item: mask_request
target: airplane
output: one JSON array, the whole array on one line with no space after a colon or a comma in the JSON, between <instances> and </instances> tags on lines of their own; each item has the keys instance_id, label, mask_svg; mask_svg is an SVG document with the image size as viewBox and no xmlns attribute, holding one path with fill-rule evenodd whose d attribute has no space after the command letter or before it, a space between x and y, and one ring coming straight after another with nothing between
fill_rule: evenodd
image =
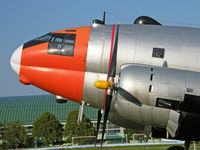
<instances>
[{"instance_id":1,"label":"airplane","mask_svg":"<svg viewBox=\"0 0 200 150\"><path fill-rule=\"evenodd\" d=\"M91 26L72 28L49 33L25 43L15 50L11 57L10 62L12 68L19 76L19 81L26 85L33 85L55 95L63 102L70 100L82 104L82 103L98 109L98 119L96 135L97 136L103 112L104 113L101 145L103 144L106 125L107 120L119 126L132 129L145 131L147 134L151 133L153 137L180 140L185 141L185 147L175 146L169 147L168 150L188 150L191 142L200 140L200 58L200 29L196 28L169 26L164 26L154 19L147 16L141 16L136 19L133 24L121 24L105 25L105 15L103 20L94 20Z\"/></svg>"}]
</instances>

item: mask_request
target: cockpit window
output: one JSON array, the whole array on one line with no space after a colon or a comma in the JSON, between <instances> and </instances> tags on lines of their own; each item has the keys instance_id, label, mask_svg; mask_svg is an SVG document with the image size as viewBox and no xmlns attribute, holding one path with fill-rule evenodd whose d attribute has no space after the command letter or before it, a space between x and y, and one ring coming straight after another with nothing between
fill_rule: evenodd
<instances>
[{"instance_id":1,"label":"cockpit window","mask_svg":"<svg viewBox=\"0 0 200 150\"><path fill-rule=\"evenodd\" d=\"M33 40L38 41L49 41L51 39L52 35L51 33L44 35L39 37Z\"/></svg>"},{"instance_id":2,"label":"cockpit window","mask_svg":"<svg viewBox=\"0 0 200 150\"><path fill-rule=\"evenodd\" d=\"M54 34L54 35L51 39L49 43L48 50L48 54L60 55L67 56L73 56L74 54L74 47L76 35L74 34Z\"/></svg>"},{"instance_id":3,"label":"cockpit window","mask_svg":"<svg viewBox=\"0 0 200 150\"><path fill-rule=\"evenodd\" d=\"M46 34L37 38L27 42L24 44L23 49L33 46L48 42L51 38L53 34L51 33L47 33L49 34Z\"/></svg>"}]
</instances>

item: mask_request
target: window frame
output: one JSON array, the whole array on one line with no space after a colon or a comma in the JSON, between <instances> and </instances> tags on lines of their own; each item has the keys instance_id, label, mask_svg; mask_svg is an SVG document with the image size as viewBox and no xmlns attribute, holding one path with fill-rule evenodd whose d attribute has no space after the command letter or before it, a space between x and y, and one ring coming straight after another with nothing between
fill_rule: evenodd
<instances>
[{"instance_id":1,"label":"window frame","mask_svg":"<svg viewBox=\"0 0 200 150\"><path fill-rule=\"evenodd\" d=\"M47 53L53 55L68 56L72 57L74 56L74 52L76 40L76 34L69 34L55 33L51 38L48 45L48 49ZM60 42L55 42L55 41L57 37L61 37L62 39L62 41ZM64 40L67 40L65 39L73 41L73 44L72 42L70 43L64 42ZM60 44L61 46L61 48L55 47L54 44ZM72 46L72 49L67 49L63 47L66 47L68 45L68 46Z\"/></svg>"}]
</instances>

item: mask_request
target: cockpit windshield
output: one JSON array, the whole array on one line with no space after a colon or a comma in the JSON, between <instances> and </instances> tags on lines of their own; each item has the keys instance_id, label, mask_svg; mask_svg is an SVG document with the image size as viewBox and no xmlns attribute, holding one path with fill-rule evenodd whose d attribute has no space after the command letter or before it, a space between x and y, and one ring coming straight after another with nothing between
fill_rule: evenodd
<instances>
[{"instance_id":1,"label":"cockpit windshield","mask_svg":"<svg viewBox=\"0 0 200 150\"><path fill-rule=\"evenodd\" d=\"M46 34L37 38L34 39L25 43L23 47L23 48L27 48L33 46L44 43L49 42L53 34L51 33L47 33L49 34Z\"/></svg>"},{"instance_id":2,"label":"cockpit windshield","mask_svg":"<svg viewBox=\"0 0 200 150\"><path fill-rule=\"evenodd\" d=\"M56 55L69 56L74 56L74 50L75 44L76 34L67 34L53 33L49 33L44 35L27 42L24 44L23 49L33 46L48 42L48 54Z\"/></svg>"},{"instance_id":3,"label":"cockpit windshield","mask_svg":"<svg viewBox=\"0 0 200 150\"><path fill-rule=\"evenodd\" d=\"M33 40L38 41L49 41L51 39L52 35L52 33L47 33L49 34L46 34L35 39Z\"/></svg>"}]
</instances>

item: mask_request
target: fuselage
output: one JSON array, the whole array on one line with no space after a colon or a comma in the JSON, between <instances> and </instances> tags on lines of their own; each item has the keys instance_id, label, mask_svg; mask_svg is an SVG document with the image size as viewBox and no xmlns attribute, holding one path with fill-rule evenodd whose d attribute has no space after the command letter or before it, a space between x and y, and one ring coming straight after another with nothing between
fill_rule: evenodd
<instances>
[{"instance_id":1,"label":"fuselage","mask_svg":"<svg viewBox=\"0 0 200 150\"><path fill-rule=\"evenodd\" d=\"M37 39L28 42L18 48L17 52L14 53L11 59L11 65L20 77L20 81L25 84L31 84L56 95L59 95L67 99L80 103L82 100L91 106L101 109L103 105L105 91L94 87L93 83L98 80L106 80L107 77L110 55L112 41L113 27L112 25L99 25L97 24L90 27L83 27L63 30L51 33L48 38L43 41L37 42ZM182 70L200 72L200 29L196 28L177 27L153 25L119 25L119 35L117 57L117 74L119 74L119 70L121 65L129 63L144 64L155 66L160 66ZM58 45L62 46L66 36L66 42L69 49L73 49L73 54L69 53L58 53L55 49L61 49ZM54 44L53 50L50 48ZM69 34L73 37L68 37ZM57 41L54 39L57 37Z\"/></svg>"}]
</instances>

